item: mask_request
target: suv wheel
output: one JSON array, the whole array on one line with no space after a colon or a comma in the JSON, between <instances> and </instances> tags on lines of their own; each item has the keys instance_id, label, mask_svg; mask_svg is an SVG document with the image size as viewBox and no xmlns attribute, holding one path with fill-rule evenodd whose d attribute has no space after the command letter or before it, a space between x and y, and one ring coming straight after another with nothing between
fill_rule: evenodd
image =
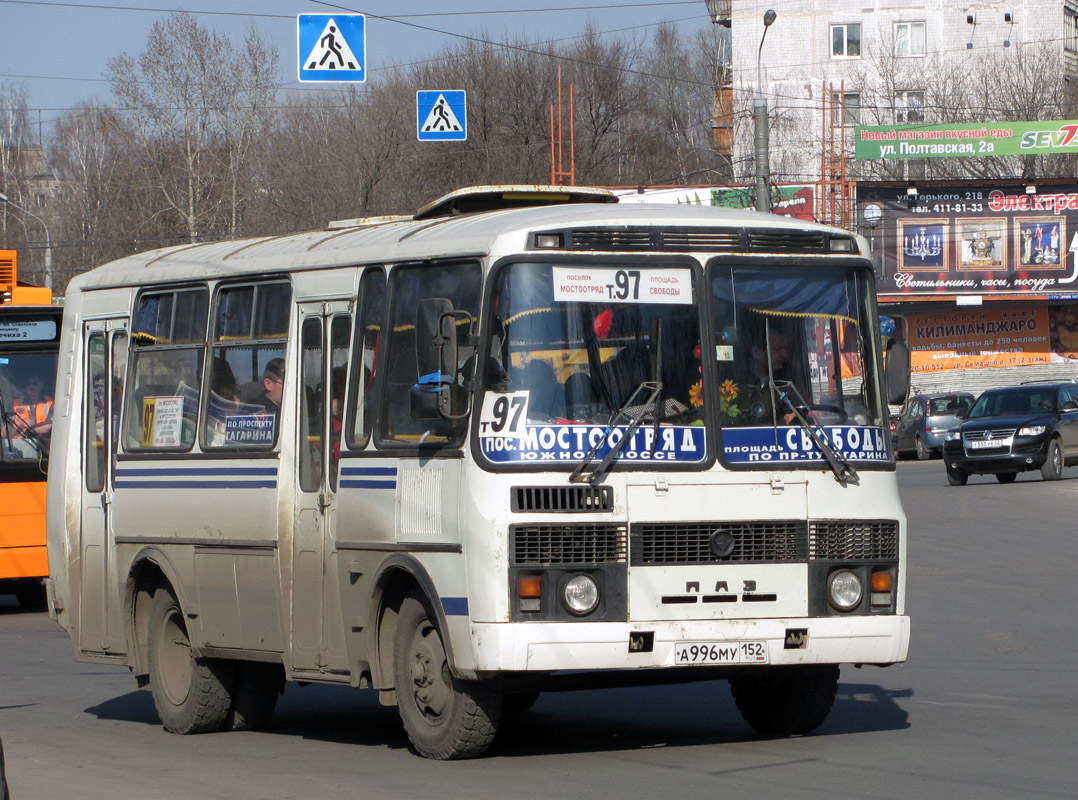
<instances>
[{"instance_id":1,"label":"suv wheel","mask_svg":"<svg viewBox=\"0 0 1078 800\"><path fill-rule=\"evenodd\" d=\"M947 466L946 470L948 481L951 486L965 486L968 480L968 473L963 470L954 468Z\"/></svg>"},{"instance_id":2,"label":"suv wheel","mask_svg":"<svg viewBox=\"0 0 1078 800\"><path fill-rule=\"evenodd\" d=\"M1063 456L1059 441L1056 439L1052 439L1049 444L1048 451L1048 457L1041 469L1041 475L1044 480L1058 480L1061 478L1063 466Z\"/></svg>"},{"instance_id":3,"label":"suv wheel","mask_svg":"<svg viewBox=\"0 0 1078 800\"><path fill-rule=\"evenodd\" d=\"M996 478L999 483L1004 484L1008 484L1013 483L1016 479L1018 473L1000 473L996 474Z\"/></svg>"}]
</instances>

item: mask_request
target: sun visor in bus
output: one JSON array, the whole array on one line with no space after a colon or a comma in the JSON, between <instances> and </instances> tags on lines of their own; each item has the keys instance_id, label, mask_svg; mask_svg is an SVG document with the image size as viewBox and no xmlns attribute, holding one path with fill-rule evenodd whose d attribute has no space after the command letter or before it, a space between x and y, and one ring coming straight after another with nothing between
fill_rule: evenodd
<instances>
[{"instance_id":1,"label":"sun visor in bus","mask_svg":"<svg viewBox=\"0 0 1078 800\"><path fill-rule=\"evenodd\" d=\"M421 207L414 216L415 220L431 219L515 208L583 203L616 203L619 199L611 191L594 187L535 185L488 185L463 188L445 195Z\"/></svg>"}]
</instances>

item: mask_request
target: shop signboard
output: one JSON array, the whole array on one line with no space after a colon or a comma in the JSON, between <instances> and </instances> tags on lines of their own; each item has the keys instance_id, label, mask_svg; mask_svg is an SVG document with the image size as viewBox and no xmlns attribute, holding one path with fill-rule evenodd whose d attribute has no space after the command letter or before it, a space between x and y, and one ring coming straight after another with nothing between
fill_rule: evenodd
<instances>
[{"instance_id":1,"label":"shop signboard","mask_svg":"<svg viewBox=\"0 0 1078 800\"><path fill-rule=\"evenodd\" d=\"M856 159L892 159L966 157L970 158L1061 153L1078 153L1078 120L1053 120L1049 121L1017 121L964 124L873 126L856 126L854 132Z\"/></svg>"},{"instance_id":2,"label":"shop signboard","mask_svg":"<svg viewBox=\"0 0 1078 800\"><path fill-rule=\"evenodd\" d=\"M1039 304L1019 307L963 309L950 308L936 312L912 314L907 317L912 374L919 374L964 369L1017 367L1078 361L1078 306L1049 304Z\"/></svg>"},{"instance_id":3,"label":"shop signboard","mask_svg":"<svg viewBox=\"0 0 1078 800\"><path fill-rule=\"evenodd\" d=\"M1000 295L1070 298L1078 296L1078 272L1073 250L1078 232L1078 185L988 184L960 184L944 186L882 185L863 183L856 188L861 229L879 260L878 291L882 299L961 295L984 297Z\"/></svg>"}]
</instances>

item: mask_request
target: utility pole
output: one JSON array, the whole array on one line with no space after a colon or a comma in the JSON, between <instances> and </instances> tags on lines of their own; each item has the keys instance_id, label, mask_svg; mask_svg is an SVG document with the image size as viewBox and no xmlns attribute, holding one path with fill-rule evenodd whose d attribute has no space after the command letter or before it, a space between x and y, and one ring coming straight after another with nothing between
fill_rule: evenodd
<instances>
[{"instance_id":1,"label":"utility pole","mask_svg":"<svg viewBox=\"0 0 1078 800\"><path fill-rule=\"evenodd\" d=\"M778 16L773 9L768 9L763 16L764 27L758 50L757 67L757 83L753 106L755 138L755 188L756 210L765 213L770 212L770 182L767 101L762 88L761 56L763 43L768 29Z\"/></svg>"},{"instance_id":2,"label":"utility pole","mask_svg":"<svg viewBox=\"0 0 1078 800\"><path fill-rule=\"evenodd\" d=\"M0 203L5 203L20 211L39 222L44 227L46 242L44 266L44 282L46 287L51 291L53 287L53 271L51 241L49 230L47 225L42 219L32 212L11 200L7 195L0 193Z\"/></svg>"}]
</instances>

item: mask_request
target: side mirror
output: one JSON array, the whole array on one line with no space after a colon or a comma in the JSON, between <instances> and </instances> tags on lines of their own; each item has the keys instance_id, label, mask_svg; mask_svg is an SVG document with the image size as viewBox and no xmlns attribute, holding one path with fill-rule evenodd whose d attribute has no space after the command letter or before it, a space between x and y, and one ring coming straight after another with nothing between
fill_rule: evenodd
<instances>
[{"instance_id":1,"label":"side mirror","mask_svg":"<svg viewBox=\"0 0 1078 800\"><path fill-rule=\"evenodd\" d=\"M427 298L418 303L416 315L416 355L418 378L409 393L412 418L419 420L456 419L466 415L468 411L468 391L456 382L458 358L457 327L457 314L448 298Z\"/></svg>"},{"instance_id":2,"label":"side mirror","mask_svg":"<svg viewBox=\"0 0 1078 800\"><path fill-rule=\"evenodd\" d=\"M907 344L903 339L891 338L885 351L884 358L884 375L886 402L891 405L903 404L906 400L909 392L910 376L910 352Z\"/></svg>"},{"instance_id":3,"label":"side mirror","mask_svg":"<svg viewBox=\"0 0 1078 800\"><path fill-rule=\"evenodd\" d=\"M1071 400L1067 400L1062 404L1061 409L1061 413L1067 413L1071 412L1078 411L1078 402Z\"/></svg>"},{"instance_id":4,"label":"side mirror","mask_svg":"<svg viewBox=\"0 0 1078 800\"><path fill-rule=\"evenodd\" d=\"M954 415L956 419L967 419L969 412L969 408L963 407L956 411Z\"/></svg>"}]
</instances>

